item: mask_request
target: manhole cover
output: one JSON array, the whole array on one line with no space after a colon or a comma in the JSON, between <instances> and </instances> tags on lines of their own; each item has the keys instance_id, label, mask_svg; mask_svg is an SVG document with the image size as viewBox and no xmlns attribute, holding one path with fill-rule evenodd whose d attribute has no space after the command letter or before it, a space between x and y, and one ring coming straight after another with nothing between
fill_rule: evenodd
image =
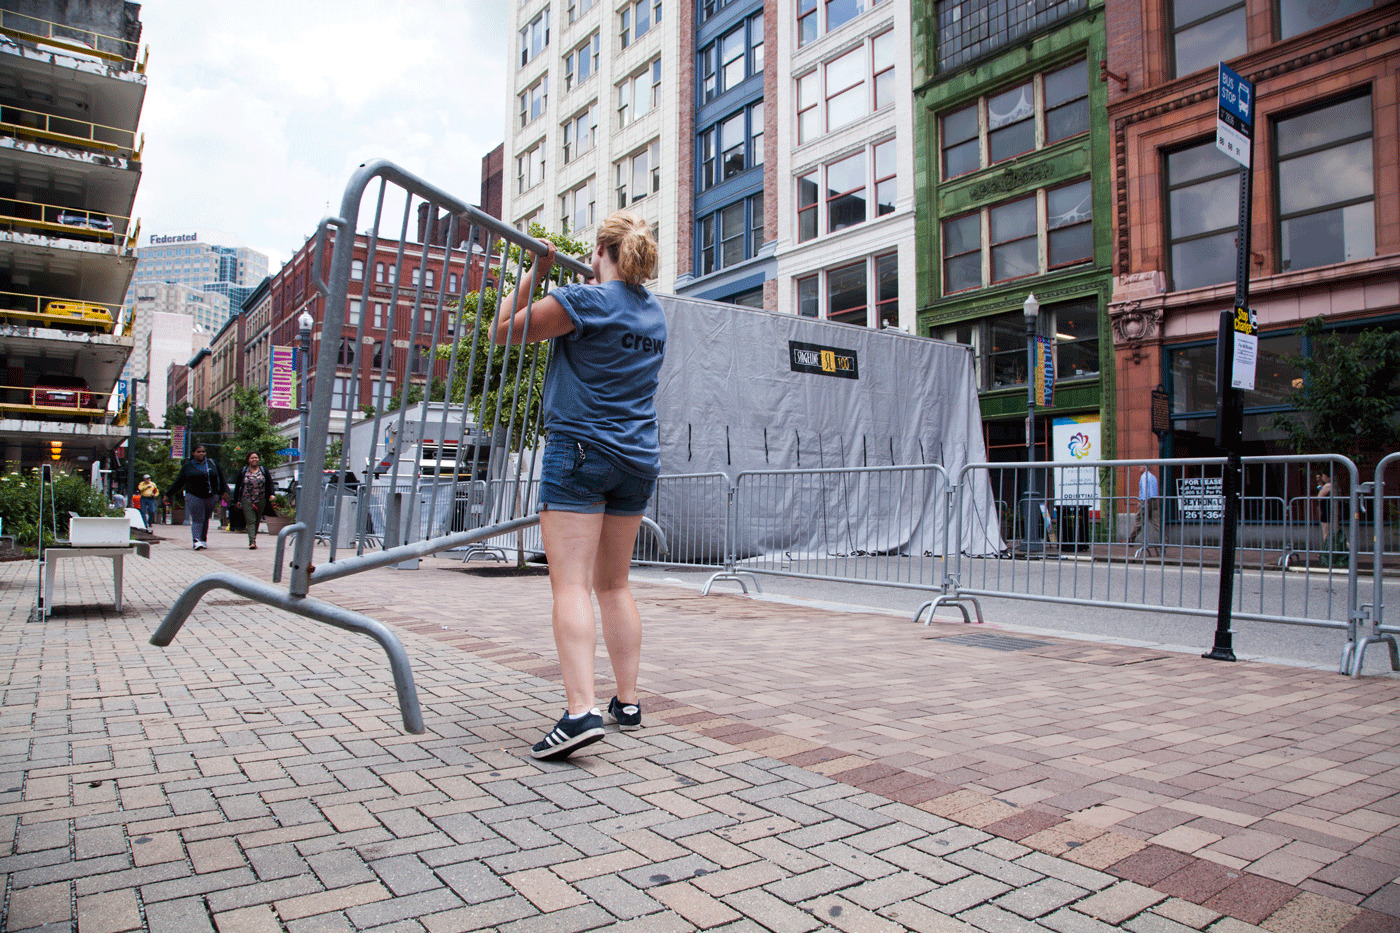
<instances>
[{"instance_id":1,"label":"manhole cover","mask_svg":"<svg viewBox=\"0 0 1400 933\"><path fill-rule=\"evenodd\" d=\"M948 636L940 640L1000 651L1018 651L1044 647L1051 644L1050 642L999 634L983 633L971 633L962 635Z\"/></svg>"}]
</instances>

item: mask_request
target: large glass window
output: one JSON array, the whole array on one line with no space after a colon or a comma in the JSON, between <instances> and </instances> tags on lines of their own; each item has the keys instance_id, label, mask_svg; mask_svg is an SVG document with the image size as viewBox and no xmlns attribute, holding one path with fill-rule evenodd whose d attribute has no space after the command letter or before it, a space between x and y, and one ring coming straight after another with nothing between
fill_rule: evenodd
<instances>
[{"instance_id":1,"label":"large glass window","mask_svg":"<svg viewBox=\"0 0 1400 933\"><path fill-rule=\"evenodd\" d=\"M1172 290L1181 290L1231 281L1235 278L1236 251L1234 244L1238 223L1240 164L1217 149L1213 139L1199 145L1166 154L1169 236Z\"/></svg>"},{"instance_id":2,"label":"large glass window","mask_svg":"<svg viewBox=\"0 0 1400 933\"><path fill-rule=\"evenodd\" d=\"M1275 129L1282 268L1285 272L1375 256L1376 248L1374 161L1372 97L1368 94L1277 121Z\"/></svg>"},{"instance_id":3,"label":"large glass window","mask_svg":"<svg viewBox=\"0 0 1400 933\"><path fill-rule=\"evenodd\" d=\"M653 142L643 149L615 164L617 201L617 207L621 209L646 197L650 194L659 191L659 153L660 145L659 140Z\"/></svg>"},{"instance_id":4,"label":"large glass window","mask_svg":"<svg viewBox=\"0 0 1400 933\"><path fill-rule=\"evenodd\" d=\"M701 218L697 224L699 274L703 275L734 266L754 256L763 244L763 195L760 193L728 205Z\"/></svg>"},{"instance_id":5,"label":"large glass window","mask_svg":"<svg viewBox=\"0 0 1400 933\"><path fill-rule=\"evenodd\" d=\"M650 112L660 104L661 60L657 57L640 72L618 84L618 105L619 127L626 126Z\"/></svg>"},{"instance_id":6,"label":"large glass window","mask_svg":"<svg viewBox=\"0 0 1400 933\"><path fill-rule=\"evenodd\" d=\"M747 169L763 164L763 102L758 102L745 110L729 116L699 134L699 190L705 190L739 174Z\"/></svg>"},{"instance_id":7,"label":"large glass window","mask_svg":"<svg viewBox=\"0 0 1400 933\"><path fill-rule=\"evenodd\" d=\"M1086 178L942 221L943 294L949 294L1093 260L1092 186Z\"/></svg>"},{"instance_id":8,"label":"large glass window","mask_svg":"<svg viewBox=\"0 0 1400 933\"><path fill-rule=\"evenodd\" d=\"M1088 70L1084 58L1060 68L1034 76L1029 80L943 113L939 118L941 165L944 179L953 178L1089 132Z\"/></svg>"},{"instance_id":9,"label":"large glass window","mask_svg":"<svg viewBox=\"0 0 1400 933\"><path fill-rule=\"evenodd\" d=\"M698 19L700 23L704 23L716 13L725 8L736 0L698 0Z\"/></svg>"},{"instance_id":10,"label":"large glass window","mask_svg":"<svg viewBox=\"0 0 1400 933\"><path fill-rule=\"evenodd\" d=\"M937 70L940 74L955 70L971 62L1078 13L1089 6L1088 0L1038 0L1034 3L1026 3L1021 0L935 0L936 12Z\"/></svg>"},{"instance_id":11,"label":"large glass window","mask_svg":"<svg viewBox=\"0 0 1400 933\"><path fill-rule=\"evenodd\" d=\"M1065 380L1099 375L1099 317L1096 301L1083 301L1054 306L1052 313L1052 323L1055 340L1055 350L1056 378Z\"/></svg>"},{"instance_id":12,"label":"large glass window","mask_svg":"<svg viewBox=\"0 0 1400 933\"><path fill-rule=\"evenodd\" d=\"M889 253L826 269L795 279L798 315L867 327L895 326L898 322L898 269L897 254Z\"/></svg>"},{"instance_id":13,"label":"large glass window","mask_svg":"<svg viewBox=\"0 0 1400 933\"><path fill-rule=\"evenodd\" d=\"M561 196L561 215L564 231L573 232L592 224L595 218L595 203L593 191L593 179L589 180Z\"/></svg>"},{"instance_id":14,"label":"large glass window","mask_svg":"<svg viewBox=\"0 0 1400 933\"><path fill-rule=\"evenodd\" d=\"M567 4L567 22L571 24L592 8L596 0L566 0Z\"/></svg>"},{"instance_id":15,"label":"large glass window","mask_svg":"<svg viewBox=\"0 0 1400 933\"><path fill-rule=\"evenodd\" d=\"M869 39L797 78L798 143L809 142L825 133L841 128L893 102L893 31Z\"/></svg>"},{"instance_id":16,"label":"large glass window","mask_svg":"<svg viewBox=\"0 0 1400 933\"><path fill-rule=\"evenodd\" d=\"M565 63L565 92L586 80L597 71L600 52L600 35L596 32L566 56Z\"/></svg>"},{"instance_id":17,"label":"large glass window","mask_svg":"<svg viewBox=\"0 0 1400 933\"><path fill-rule=\"evenodd\" d=\"M1176 76L1181 77L1238 57L1247 51L1247 12L1244 0L1172 0L1170 9Z\"/></svg>"},{"instance_id":18,"label":"large glass window","mask_svg":"<svg viewBox=\"0 0 1400 933\"><path fill-rule=\"evenodd\" d=\"M799 242L810 240L822 233L833 233L892 212L897 199L896 152L893 137L826 164L797 178L797 217ZM826 193L818 198L819 190Z\"/></svg>"},{"instance_id":19,"label":"large glass window","mask_svg":"<svg viewBox=\"0 0 1400 933\"><path fill-rule=\"evenodd\" d=\"M525 91L519 95L520 119L520 126L525 126L542 116L547 106L549 76L546 74Z\"/></svg>"},{"instance_id":20,"label":"large glass window","mask_svg":"<svg viewBox=\"0 0 1400 933\"><path fill-rule=\"evenodd\" d=\"M661 22L662 14L662 0L635 0L620 10L620 26L619 35L621 48L626 48L644 36L652 26Z\"/></svg>"},{"instance_id":21,"label":"large glass window","mask_svg":"<svg viewBox=\"0 0 1400 933\"><path fill-rule=\"evenodd\" d=\"M520 66L522 67L539 56L549 44L550 20L550 8L546 7L538 14L524 27L520 31Z\"/></svg>"},{"instance_id":22,"label":"large glass window","mask_svg":"<svg viewBox=\"0 0 1400 933\"><path fill-rule=\"evenodd\" d=\"M1089 180L1084 180L1073 184L1047 190L1048 267L1053 268L1090 260L1093 254L1092 189Z\"/></svg>"},{"instance_id":23,"label":"large glass window","mask_svg":"<svg viewBox=\"0 0 1400 933\"><path fill-rule=\"evenodd\" d=\"M760 13L749 18L716 40L699 50L698 59L700 102L705 103L736 87L750 76L762 74L764 57L763 15Z\"/></svg>"},{"instance_id":24,"label":"large glass window","mask_svg":"<svg viewBox=\"0 0 1400 933\"><path fill-rule=\"evenodd\" d=\"M517 193L522 193L536 186L544 180L545 158L544 144L542 141L517 158Z\"/></svg>"},{"instance_id":25,"label":"large glass window","mask_svg":"<svg viewBox=\"0 0 1400 933\"><path fill-rule=\"evenodd\" d=\"M1374 0L1331 0L1325 3L1314 0L1278 0L1278 4L1281 38L1286 39L1345 17L1371 8L1375 4Z\"/></svg>"},{"instance_id":26,"label":"large glass window","mask_svg":"<svg viewBox=\"0 0 1400 933\"><path fill-rule=\"evenodd\" d=\"M1037 256L1036 197L1029 197L992 207L989 212L992 272L992 282L999 282L1034 274L1040 271Z\"/></svg>"},{"instance_id":27,"label":"large glass window","mask_svg":"<svg viewBox=\"0 0 1400 933\"><path fill-rule=\"evenodd\" d=\"M587 110L563 124L563 162L567 164L580 155L594 148L597 130L596 107L590 106Z\"/></svg>"},{"instance_id":28,"label":"large glass window","mask_svg":"<svg viewBox=\"0 0 1400 933\"><path fill-rule=\"evenodd\" d=\"M799 47L830 31L837 29L882 1L880 0L798 0L796 7L797 34Z\"/></svg>"}]
</instances>

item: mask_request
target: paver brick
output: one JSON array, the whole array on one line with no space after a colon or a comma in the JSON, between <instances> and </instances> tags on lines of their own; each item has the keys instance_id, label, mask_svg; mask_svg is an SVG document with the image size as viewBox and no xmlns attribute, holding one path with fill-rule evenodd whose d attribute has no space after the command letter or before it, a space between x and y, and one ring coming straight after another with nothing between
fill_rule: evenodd
<instances>
[{"instance_id":1,"label":"paver brick","mask_svg":"<svg viewBox=\"0 0 1400 933\"><path fill-rule=\"evenodd\" d=\"M862 880L861 876L832 865L826 865L819 868L765 885L764 890L785 901L794 904L859 884Z\"/></svg>"},{"instance_id":2,"label":"paver brick","mask_svg":"<svg viewBox=\"0 0 1400 933\"><path fill-rule=\"evenodd\" d=\"M650 890L650 896L700 929L708 929L740 919L741 915L732 908L689 882L676 882L655 887Z\"/></svg>"},{"instance_id":3,"label":"paver brick","mask_svg":"<svg viewBox=\"0 0 1400 933\"><path fill-rule=\"evenodd\" d=\"M984 930L988 933L1039 933L1040 929L1037 924L1009 911L1005 910L993 903L984 903L961 914L959 918L980 930Z\"/></svg>"},{"instance_id":4,"label":"paver brick","mask_svg":"<svg viewBox=\"0 0 1400 933\"><path fill-rule=\"evenodd\" d=\"M1053 878L1046 878L1024 887L1017 888L993 901L997 906L1029 919L1037 918L1079 900L1089 894L1087 890Z\"/></svg>"},{"instance_id":5,"label":"paver brick","mask_svg":"<svg viewBox=\"0 0 1400 933\"><path fill-rule=\"evenodd\" d=\"M282 920L287 922L305 917L342 910L356 905L370 903L392 897L391 893L381 884L376 881L326 891L315 894L289 898L275 902L273 906Z\"/></svg>"},{"instance_id":6,"label":"paver brick","mask_svg":"<svg viewBox=\"0 0 1400 933\"><path fill-rule=\"evenodd\" d=\"M810 914L795 907L762 889L747 889L720 898L725 904L747 917L759 917L766 928L774 933L804 933L821 927L822 923Z\"/></svg>"},{"instance_id":7,"label":"paver brick","mask_svg":"<svg viewBox=\"0 0 1400 933\"><path fill-rule=\"evenodd\" d=\"M619 919L627 920L660 911L663 905L615 874L609 874L581 880L574 885L578 891Z\"/></svg>"},{"instance_id":8,"label":"paver brick","mask_svg":"<svg viewBox=\"0 0 1400 933\"><path fill-rule=\"evenodd\" d=\"M853 903L839 895L832 894L819 897L803 904L802 908L826 924L847 933L903 933L903 926Z\"/></svg>"},{"instance_id":9,"label":"paver brick","mask_svg":"<svg viewBox=\"0 0 1400 933\"><path fill-rule=\"evenodd\" d=\"M214 933L203 898L190 896L157 903L146 903L145 908L146 927L149 933Z\"/></svg>"},{"instance_id":10,"label":"paver brick","mask_svg":"<svg viewBox=\"0 0 1400 933\"><path fill-rule=\"evenodd\" d=\"M877 911L899 902L910 900L934 889L935 885L929 880L909 871L901 871L875 880L866 882L843 891L842 896L868 910Z\"/></svg>"},{"instance_id":11,"label":"paver brick","mask_svg":"<svg viewBox=\"0 0 1400 933\"><path fill-rule=\"evenodd\" d=\"M1014 888L1032 884L1043 877L1033 870L996 857L978 848L970 848L956 851L948 855L947 859L976 873L997 879Z\"/></svg>"},{"instance_id":12,"label":"paver brick","mask_svg":"<svg viewBox=\"0 0 1400 933\"><path fill-rule=\"evenodd\" d=\"M420 919L428 933L468 933L479 930L497 930L509 922L538 915L538 910L527 900L517 894L428 915Z\"/></svg>"},{"instance_id":13,"label":"paver brick","mask_svg":"<svg viewBox=\"0 0 1400 933\"><path fill-rule=\"evenodd\" d=\"M1074 910L1113 925L1119 924L1131 917L1166 899L1165 895L1133 882L1123 881L1073 905Z\"/></svg>"},{"instance_id":14,"label":"paver brick","mask_svg":"<svg viewBox=\"0 0 1400 933\"><path fill-rule=\"evenodd\" d=\"M970 875L915 899L919 903L946 915L956 915L970 908L988 901L1010 890L1009 886L997 880L978 875Z\"/></svg>"}]
</instances>

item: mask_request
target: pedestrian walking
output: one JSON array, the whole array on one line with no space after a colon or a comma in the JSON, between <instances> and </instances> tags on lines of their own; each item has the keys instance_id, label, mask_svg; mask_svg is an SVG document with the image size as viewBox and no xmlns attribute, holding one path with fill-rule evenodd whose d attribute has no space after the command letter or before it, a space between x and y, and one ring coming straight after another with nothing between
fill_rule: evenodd
<instances>
[{"instance_id":1,"label":"pedestrian walking","mask_svg":"<svg viewBox=\"0 0 1400 933\"><path fill-rule=\"evenodd\" d=\"M234 486L233 499L244 516L249 545L249 549L257 549L258 526L263 516L271 512L271 500L273 485L270 472L260 464L260 455L256 452L250 452L247 456L244 467L240 470Z\"/></svg>"},{"instance_id":2,"label":"pedestrian walking","mask_svg":"<svg viewBox=\"0 0 1400 933\"><path fill-rule=\"evenodd\" d=\"M141 509L143 520L149 530L155 524L157 503L160 497L160 491L158 485L154 482L149 474L144 474L141 482L138 486L141 502Z\"/></svg>"},{"instance_id":3,"label":"pedestrian walking","mask_svg":"<svg viewBox=\"0 0 1400 933\"><path fill-rule=\"evenodd\" d=\"M1144 465L1138 467L1138 508L1132 529L1126 541L1131 542L1141 533L1145 533L1142 545L1133 556L1142 556L1149 551L1160 553L1159 545L1162 540L1161 513L1158 479L1150 467Z\"/></svg>"},{"instance_id":4,"label":"pedestrian walking","mask_svg":"<svg viewBox=\"0 0 1400 933\"><path fill-rule=\"evenodd\" d=\"M193 549L198 550L207 548L207 536L209 521L217 508L226 488L222 472L216 461L208 457L204 445L200 444L193 449L191 458L185 461L165 500L167 504L183 492L187 512L190 518Z\"/></svg>"},{"instance_id":5,"label":"pedestrian walking","mask_svg":"<svg viewBox=\"0 0 1400 933\"><path fill-rule=\"evenodd\" d=\"M659 251L646 222L636 215L619 210L601 224L591 261L593 282L556 288L532 304L528 335L524 334L529 298L554 265L555 246L537 260L522 285L502 303L495 323L494 343L554 340L542 400L546 437L540 498L540 522L553 598L552 624L567 700L565 715L531 751L537 759L561 759L604 736L604 723L594 695L595 618L592 598L596 597L617 692L606 711L623 731L641 728L641 709L636 687L643 626L627 582L635 540L659 471L659 445L654 401L664 350L667 326L659 303L641 284L653 275Z\"/></svg>"}]
</instances>

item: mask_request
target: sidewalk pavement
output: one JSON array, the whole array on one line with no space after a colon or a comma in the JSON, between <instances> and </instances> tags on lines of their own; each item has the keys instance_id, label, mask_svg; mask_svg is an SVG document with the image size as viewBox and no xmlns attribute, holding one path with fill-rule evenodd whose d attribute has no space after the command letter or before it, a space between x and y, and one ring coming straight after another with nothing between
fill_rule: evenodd
<instances>
[{"instance_id":1,"label":"sidewalk pavement","mask_svg":"<svg viewBox=\"0 0 1400 933\"><path fill-rule=\"evenodd\" d=\"M428 733L404 734L384 652L370 640L219 592L208 595L168 649L148 644L164 612L193 578L228 567L267 580L273 548L248 551L242 535L213 532L209 551L191 552L183 529L161 528L168 538L127 568L124 613L114 613L108 562L81 558L60 565L51 618L28 624L39 575L34 561L0 564L4 699L0 712L1 930L198 931L488 930L1061 931L1348 933L1400 929L1400 780L1396 774L1400 681L1254 663L1224 664L1182 655L857 613L645 584L635 591L646 627L642 677L644 729L609 736L565 764L534 762L527 750L562 710L544 574L432 557L418 571L377 570L315 588L313 595L379 618L397 630L411 658ZM600 645L599 697L612 695Z\"/></svg>"}]
</instances>

